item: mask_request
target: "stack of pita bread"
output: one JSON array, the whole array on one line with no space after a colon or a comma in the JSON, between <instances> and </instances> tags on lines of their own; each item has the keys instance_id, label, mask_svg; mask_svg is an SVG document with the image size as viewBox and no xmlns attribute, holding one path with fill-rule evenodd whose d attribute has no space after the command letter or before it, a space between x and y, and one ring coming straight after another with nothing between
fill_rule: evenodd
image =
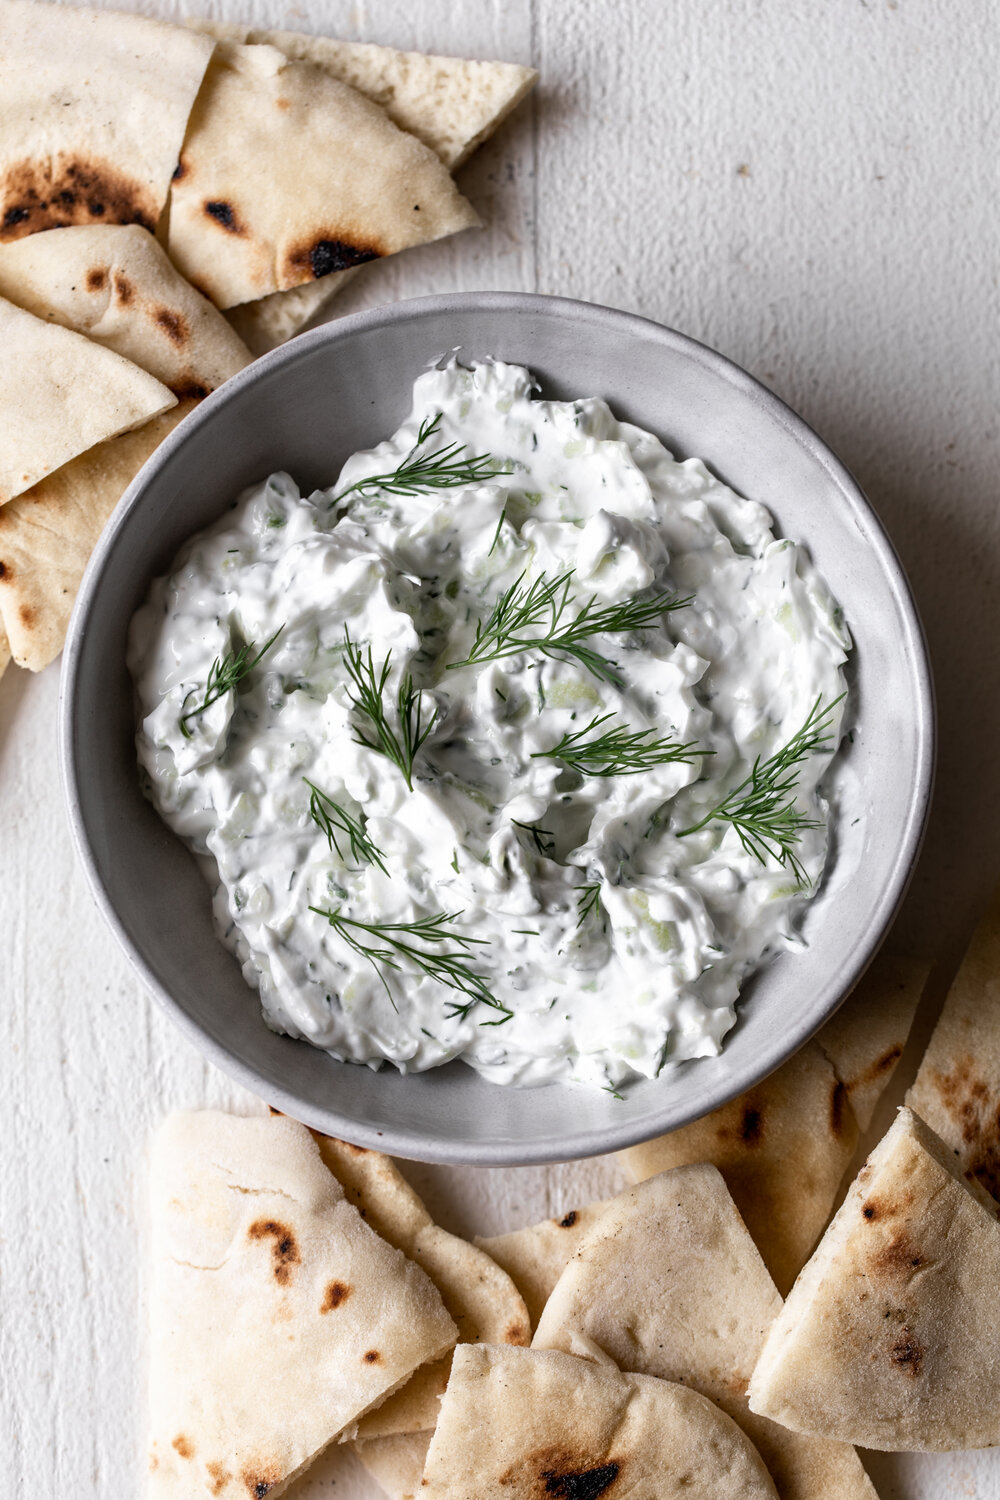
<instances>
[{"instance_id":1,"label":"stack of pita bread","mask_svg":"<svg viewBox=\"0 0 1000 1500\"><path fill-rule=\"evenodd\" d=\"M140 16L19 0L0 0L0 320L6 354L0 397L0 673L10 660L38 671L58 653L84 565L114 505L149 454L192 406L260 353L298 332L365 262L476 225L479 219L450 174L531 89L537 75L529 68L398 52L384 47L233 27L174 27Z\"/></svg>"}]
</instances>

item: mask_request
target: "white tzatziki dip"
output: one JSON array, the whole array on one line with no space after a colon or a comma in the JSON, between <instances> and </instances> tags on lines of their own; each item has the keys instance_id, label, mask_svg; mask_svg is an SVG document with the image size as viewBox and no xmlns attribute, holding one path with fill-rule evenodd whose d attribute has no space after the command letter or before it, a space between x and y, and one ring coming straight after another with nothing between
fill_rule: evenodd
<instances>
[{"instance_id":1,"label":"white tzatziki dip","mask_svg":"<svg viewBox=\"0 0 1000 1500\"><path fill-rule=\"evenodd\" d=\"M393 438L350 458L333 488L304 497L284 472L246 492L217 523L190 541L132 621L129 662L140 701L139 756L149 795L164 819L199 856L212 856L217 928L260 993L266 1024L350 1061L422 1071L459 1056L491 1081L526 1085L567 1078L610 1089L680 1060L716 1054L733 1022L741 980L770 952L796 943L794 921L821 880L827 848L827 805L817 788L840 739L848 636L836 604L801 546L773 536L769 512L726 487L696 458L676 462L656 437L616 418L602 400L538 401L528 371L488 361L467 370L453 361L417 379L412 413Z\"/></svg>"}]
</instances>

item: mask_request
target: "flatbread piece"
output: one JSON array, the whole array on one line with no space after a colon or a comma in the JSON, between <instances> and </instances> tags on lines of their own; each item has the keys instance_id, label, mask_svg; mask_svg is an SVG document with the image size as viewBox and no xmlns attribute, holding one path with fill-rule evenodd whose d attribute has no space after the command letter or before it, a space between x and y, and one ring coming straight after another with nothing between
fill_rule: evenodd
<instances>
[{"instance_id":1,"label":"flatbread piece","mask_svg":"<svg viewBox=\"0 0 1000 1500\"><path fill-rule=\"evenodd\" d=\"M54 226L77 224L138 224L154 232L164 206L189 117L213 49L211 39L134 14L38 3L34 0L0 0L0 241L11 240Z\"/></svg>"},{"instance_id":2,"label":"flatbread piece","mask_svg":"<svg viewBox=\"0 0 1000 1500\"><path fill-rule=\"evenodd\" d=\"M667 1168L705 1160L718 1167L779 1291L786 1294L826 1225L848 1164L901 1055L927 975L927 966L915 960L881 954L832 1020L781 1068L743 1095L685 1127L621 1153L621 1161L632 1180L642 1180Z\"/></svg>"},{"instance_id":3,"label":"flatbread piece","mask_svg":"<svg viewBox=\"0 0 1000 1500\"><path fill-rule=\"evenodd\" d=\"M479 224L478 216L456 188L446 168L429 148L396 128L378 107L313 63L290 62L275 48L219 43L193 110L171 196L168 249L181 271L221 309L319 279L323 276Z\"/></svg>"},{"instance_id":4,"label":"flatbread piece","mask_svg":"<svg viewBox=\"0 0 1000 1500\"><path fill-rule=\"evenodd\" d=\"M751 1408L793 1428L889 1451L966 1449L1000 1444L1000 1303L1000 1231L996 1204L976 1184L968 1185L948 1148L914 1113L902 1108L894 1124L868 1160L768 1334L750 1385Z\"/></svg>"},{"instance_id":5,"label":"flatbread piece","mask_svg":"<svg viewBox=\"0 0 1000 1500\"><path fill-rule=\"evenodd\" d=\"M804 1437L749 1411L745 1393L766 1333L782 1302L716 1167L705 1165L682 1166L638 1185L610 1201L552 1291L531 1346L608 1356L621 1368L684 1384L714 1401L738 1423L760 1453L783 1500L874 1500L874 1491L852 1447Z\"/></svg>"},{"instance_id":6,"label":"flatbread piece","mask_svg":"<svg viewBox=\"0 0 1000 1500\"><path fill-rule=\"evenodd\" d=\"M50 230L0 247L0 294L43 320L71 329L141 366L181 399L204 397L252 361L249 351L218 310L180 275L157 240L137 226L97 225Z\"/></svg>"},{"instance_id":7,"label":"flatbread piece","mask_svg":"<svg viewBox=\"0 0 1000 1500\"><path fill-rule=\"evenodd\" d=\"M247 1495L279 1495L328 1443L399 1385L425 1360L437 1358L453 1344L457 1332L432 1284L420 1269L379 1238L345 1197L305 1128L288 1119L237 1118L210 1111L169 1117L156 1138L153 1156L153 1270L150 1294L150 1500L247 1500Z\"/></svg>"},{"instance_id":8,"label":"flatbread piece","mask_svg":"<svg viewBox=\"0 0 1000 1500\"><path fill-rule=\"evenodd\" d=\"M774 1500L775 1490L760 1457L738 1426L712 1403L687 1387L558 1353L525 1349L459 1346L438 1427L431 1442L419 1495L431 1500L533 1500L542 1495L617 1500L743 1500Z\"/></svg>"},{"instance_id":9,"label":"flatbread piece","mask_svg":"<svg viewBox=\"0 0 1000 1500\"><path fill-rule=\"evenodd\" d=\"M74 457L110 437L132 429L176 404L176 398L164 385L131 362L76 333L38 318L0 297L0 406L4 419L0 427L0 506L28 489Z\"/></svg>"},{"instance_id":10,"label":"flatbread piece","mask_svg":"<svg viewBox=\"0 0 1000 1500\"><path fill-rule=\"evenodd\" d=\"M17 664L39 672L53 660L62 648L75 599L93 548L120 498L151 453L197 403L188 399L138 429L90 449L0 509L0 618Z\"/></svg>"},{"instance_id":11,"label":"flatbread piece","mask_svg":"<svg viewBox=\"0 0 1000 1500\"><path fill-rule=\"evenodd\" d=\"M994 897L975 934L950 989L940 1017L906 1103L927 1122L953 1152L963 1173L1000 1201L1000 894Z\"/></svg>"}]
</instances>

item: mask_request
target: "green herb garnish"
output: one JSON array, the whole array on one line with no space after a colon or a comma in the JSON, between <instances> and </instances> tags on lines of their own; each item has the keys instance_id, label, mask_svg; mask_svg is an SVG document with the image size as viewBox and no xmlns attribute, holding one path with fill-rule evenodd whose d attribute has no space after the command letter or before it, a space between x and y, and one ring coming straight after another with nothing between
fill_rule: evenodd
<instances>
[{"instance_id":1,"label":"green herb garnish","mask_svg":"<svg viewBox=\"0 0 1000 1500\"><path fill-rule=\"evenodd\" d=\"M577 893L577 928L581 928L591 915L600 909L601 883L595 883L582 886Z\"/></svg>"},{"instance_id":2,"label":"green herb garnish","mask_svg":"<svg viewBox=\"0 0 1000 1500\"><path fill-rule=\"evenodd\" d=\"M805 830L823 827L822 823L809 817L796 806L795 793L798 777L797 767L811 755L824 752L830 747L830 717L845 695L841 695L826 707L817 699L802 726L787 743L764 761L758 756L748 776L696 824L681 831L677 836L686 837L713 822L728 822L733 826L745 850L764 865L770 857L793 872L800 886L807 884L805 872L793 850Z\"/></svg>"},{"instance_id":3,"label":"green herb garnish","mask_svg":"<svg viewBox=\"0 0 1000 1500\"><path fill-rule=\"evenodd\" d=\"M351 639L345 625L345 662L354 686L348 697L354 709L369 721L369 731L358 730L355 741L384 755L396 764L404 776L408 789L412 791L412 770L415 756L430 734L437 719L437 709L425 725L422 721L421 693L415 686L409 671L402 677L396 696L398 731L389 722L384 699L391 661L391 651L376 671L370 645L365 658L360 648Z\"/></svg>"},{"instance_id":4,"label":"green herb garnish","mask_svg":"<svg viewBox=\"0 0 1000 1500\"><path fill-rule=\"evenodd\" d=\"M302 778L311 791L310 806L310 816L326 837L330 848L335 849L339 857L343 858L338 840L338 833L348 838L350 853L356 861L374 864L388 876L389 872L384 862L384 854L366 834L364 824L347 813L345 809L326 793L307 778Z\"/></svg>"},{"instance_id":5,"label":"green herb garnish","mask_svg":"<svg viewBox=\"0 0 1000 1500\"><path fill-rule=\"evenodd\" d=\"M486 481L500 473L508 472L505 464L490 455L481 455L465 458L466 444L453 443L424 454L418 454L421 447L439 428L444 413L439 412L433 419L426 419L421 423L415 444L395 470L357 481L342 492L333 503L339 503L352 493L368 496L376 490L406 496L413 496L427 490L455 488Z\"/></svg>"},{"instance_id":6,"label":"green herb garnish","mask_svg":"<svg viewBox=\"0 0 1000 1500\"><path fill-rule=\"evenodd\" d=\"M404 960L434 980L469 997L466 1003L452 1005L448 1016L466 1016L476 1004L482 1003L503 1013L502 1021L510 1019L513 1013L493 995L484 978L468 967L468 951L473 945L486 946L489 941L463 935L451 926L462 913L439 913L407 922L366 922L347 917L340 906L332 910L310 906L310 910L324 918L349 947L373 966L393 1007L397 1008L384 970L402 972ZM435 951L436 946L448 943L458 945L454 950Z\"/></svg>"},{"instance_id":7,"label":"green herb garnish","mask_svg":"<svg viewBox=\"0 0 1000 1500\"><path fill-rule=\"evenodd\" d=\"M229 651L221 658L216 658L209 670L203 700L193 708L182 714L179 721L181 733L187 740L192 737L187 725L188 720L202 714L229 691L236 688L270 649L284 628L284 623L255 654L256 642L245 643L238 651Z\"/></svg>"},{"instance_id":8,"label":"green herb garnish","mask_svg":"<svg viewBox=\"0 0 1000 1500\"><path fill-rule=\"evenodd\" d=\"M524 573L499 597L488 619L477 622L473 646L465 660L448 664L448 670L536 650L554 659L574 659L599 679L621 686L622 678L614 665L604 656L583 642L598 634L622 634L650 626L665 613L685 606L691 600L664 591L644 600L637 598L602 607L593 595L574 617L568 613L576 597L570 592L573 570L550 580L544 573L527 586ZM525 634L541 628L542 635Z\"/></svg>"},{"instance_id":9,"label":"green herb garnish","mask_svg":"<svg viewBox=\"0 0 1000 1500\"><path fill-rule=\"evenodd\" d=\"M623 723L590 739L586 738L616 716L611 712L593 718L587 726L574 732L564 734L558 744L547 750L533 753L531 758L557 758L567 766L585 776L610 777L642 773L662 764L673 763L689 763L697 756L709 753L698 749L694 742L683 744L673 740L656 738L654 729L632 732Z\"/></svg>"},{"instance_id":10,"label":"green herb garnish","mask_svg":"<svg viewBox=\"0 0 1000 1500\"><path fill-rule=\"evenodd\" d=\"M511 819L513 826L528 834L538 853L547 858L553 858L555 851L555 837L552 832L543 828L536 824L527 824Z\"/></svg>"}]
</instances>

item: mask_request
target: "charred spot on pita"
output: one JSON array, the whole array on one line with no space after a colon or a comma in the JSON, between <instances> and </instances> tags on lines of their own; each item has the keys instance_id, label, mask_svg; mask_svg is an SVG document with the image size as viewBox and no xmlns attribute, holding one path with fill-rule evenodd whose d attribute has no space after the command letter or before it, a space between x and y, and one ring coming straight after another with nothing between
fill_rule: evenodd
<instances>
[{"instance_id":1,"label":"charred spot on pita","mask_svg":"<svg viewBox=\"0 0 1000 1500\"><path fill-rule=\"evenodd\" d=\"M119 301L125 305L129 305L132 301L134 296L134 289L131 283L123 273L117 272L114 278L115 291Z\"/></svg>"},{"instance_id":2,"label":"charred spot on pita","mask_svg":"<svg viewBox=\"0 0 1000 1500\"><path fill-rule=\"evenodd\" d=\"M329 1283L325 1291L323 1301L320 1308L321 1314L325 1314L339 1307L351 1294L352 1288L342 1281L334 1280Z\"/></svg>"},{"instance_id":3,"label":"charred spot on pita","mask_svg":"<svg viewBox=\"0 0 1000 1500\"><path fill-rule=\"evenodd\" d=\"M506 1329L504 1335L504 1342L516 1346L525 1346L529 1341L528 1331L523 1324L514 1320Z\"/></svg>"},{"instance_id":4,"label":"charred spot on pita","mask_svg":"<svg viewBox=\"0 0 1000 1500\"><path fill-rule=\"evenodd\" d=\"M7 204L0 229L0 239L14 239L43 229L90 222L91 218L100 217L119 224L138 224L152 232L159 207L146 187L108 164L79 157L43 159L29 158L9 168L0 184L0 193Z\"/></svg>"},{"instance_id":5,"label":"charred spot on pita","mask_svg":"<svg viewBox=\"0 0 1000 1500\"><path fill-rule=\"evenodd\" d=\"M21 623L26 629L32 629L36 622L36 615L34 610L28 604L21 604L18 610L18 616Z\"/></svg>"},{"instance_id":6,"label":"charred spot on pita","mask_svg":"<svg viewBox=\"0 0 1000 1500\"><path fill-rule=\"evenodd\" d=\"M364 1362L371 1364L377 1364L381 1362L381 1356L378 1350L374 1349L367 1350L363 1356Z\"/></svg>"},{"instance_id":7,"label":"charred spot on pita","mask_svg":"<svg viewBox=\"0 0 1000 1500\"><path fill-rule=\"evenodd\" d=\"M281 1285L287 1285L290 1280L294 1266L300 1262L301 1258L296 1239L291 1228L275 1220L261 1219L250 1225L247 1235L253 1240L272 1239L273 1274L276 1281Z\"/></svg>"},{"instance_id":8,"label":"charred spot on pita","mask_svg":"<svg viewBox=\"0 0 1000 1500\"><path fill-rule=\"evenodd\" d=\"M185 378L171 384L169 388L179 401L190 400L197 401L203 399L209 394L209 390L201 383Z\"/></svg>"},{"instance_id":9,"label":"charred spot on pita","mask_svg":"<svg viewBox=\"0 0 1000 1500\"><path fill-rule=\"evenodd\" d=\"M830 1110L830 1118L831 1132L838 1137L842 1132L844 1120L844 1109L847 1097L845 1085L838 1079L834 1085L831 1093Z\"/></svg>"},{"instance_id":10,"label":"charred spot on pita","mask_svg":"<svg viewBox=\"0 0 1000 1500\"><path fill-rule=\"evenodd\" d=\"M906 1374L914 1378L920 1374L925 1352L925 1348L908 1327L904 1326L890 1350L889 1356L892 1363Z\"/></svg>"},{"instance_id":11,"label":"charred spot on pita","mask_svg":"<svg viewBox=\"0 0 1000 1500\"><path fill-rule=\"evenodd\" d=\"M541 1476L545 1483L544 1493L559 1500L596 1500L607 1492L617 1479L621 1467L616 1461L594 1468L573 1472L558 1473L552 1470L542 1471Z\"/></svg>"},{"instance_id":12,"label":"charred spot on pita","mask_svg":"<svg viewBox=\"0 0 1000 1500\"><path fill-rule=\"evenodd\" d=\"M356 245L333 236L323 236L290 250L286 258L287 276L293 280L305 276L318 280L330 274L379 258L383 253L380 247L373 245Z\"/></svg>"},{"instance_id":13,"label":"charred spot on pita","mask_svg":"<svg viewBox=\"0 0 1000 1500\"><path fill-rule=\"evenodd\" d=\"M210 1488L212 1495L219 1495L228 1483L231 1477L229 1471L220 1463L216 1461L207 1461L205 1467L211 1482Z\"/></svg>"},{"instance_id":14,"label":"charred spot on pita","mask_svg":"<svg viewBox=\"0 0 1000 1500\"><path fill-rule=\"evenodd\" d=\"M245 233L232 205L223 200L206 200L204 204L204 212L223 229L232 234L239 235Z\"/></svg>"},{"instance_id":15,"label":"charred spot on pita","mask_svg":"<svg viewBox=\"0 0 1000 1500\"><path fill-rule=\"evenodd\" d=\"M7 565L0 561L0 581L8 582L8 583L13 581L13 574L8 565Z\"/></svg>"},{"instance_id":16,"label":"charred spot on pita","mask_svg":"<svg viewBox=\"0 0 1000 1500\"><path fill-rule=\"evenodd\" d=\"M171 1446L176 1450L180 1457L186 1459L190 1459L194 1456L195 1448L192 1440L182 1433L178 1433L172 1440Z\"/></svg>"},{"instance_id":17,"label":"charred spot on pita","mask_svg":"<svg viewBox=\"0 0 1000 1500\"><path fill-rule=\"evenodd\" d=\"M569 1211L559 1222L559 1227L567 1229L572 1228L575 1224L577 1220L577 1211Z\"/></svg>"},{"instance_id":18,"label":"charred spot on pita","mask_svg":"<svg viewBox=\"0 0 1000 1500\"><path fill-rule=\"evenodd\" d=\"M756 1145L760 1140L763 1133L763 1119L761 1111L751 1105L747 1105L744 1109L740 1129L740 1138L746 1145Z\"/></svg>"},{"instance_id":19,"label":"charred spot on pita","mask_svg":"<svg viewBox=\"0 0 1000 1500\"><path fill-rule=\"evenodd\" d=\"M241 1478L250 1496L255 1500L262 1500L279 1482L281 1475L275 1467L269 1466L267 1470L244 1468L241 1472Z\"/></svg>"},{"instance_id":20,"label":"charred spot on pita","mask_svg":"<svg viewBox=\"0 0 1000 1500\"><path fill-rule=\"evenodd\" d=\"M189 330L187 322L181 314L170 308L164 306L156 309L153 315L156 323L176 346L181 346L189 339Z\"/></svg>"},{"instance_id":21,"label":"charred spot on pita","mask_svg":"<svg viewBox=\"0 0 1000 1500\"><path fill-rule=\"evenodd\" d=\"M103 267L94 267L87 271L85 284L87 290L91 292L99 292L107 285L108 277L108 270Z\"/></svg>"}]
</instances>

